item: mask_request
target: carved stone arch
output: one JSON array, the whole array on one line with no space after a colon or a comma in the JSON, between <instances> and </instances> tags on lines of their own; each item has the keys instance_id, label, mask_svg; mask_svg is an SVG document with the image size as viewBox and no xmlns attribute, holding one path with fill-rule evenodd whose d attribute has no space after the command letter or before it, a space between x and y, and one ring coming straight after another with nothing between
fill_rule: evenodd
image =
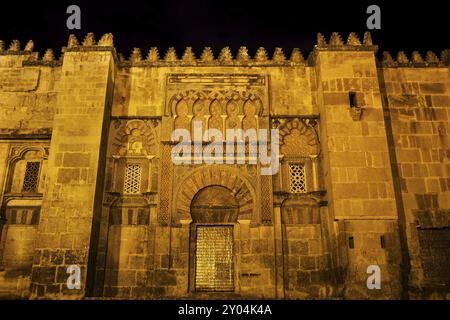
<instances>
[{"instance_id":1,"label":"carved stone arch","mask_svg":"<svg viewBox=\"0 0 450 320\"><path fill-rule=\"evenodd\" d=\"M250 101L255 105L256 109L256 110L255 114L260 117L264 115L264 111L263 104L260 98L257 96L253 94L251 94L245 102Z\"/></svg>"},{"instance_id":2,"label":"carved stone arch","mask_svg":"<svg viewBox=\"0 0 450 320\"><path fill-rule=\"evenodd\" d=\"M177 93L172 95L169 99L165 111L165 115L173 118L176 114L176 107L177 103L181 100L185 100L191 108L194 102L199 99L212 101L217 100L220 102L227 102L230 100L241 101L245 102L249 100L253 102L257 107L257 115L260 116L268 114L267 110L264 110L262 101L259 95L252 90L246 90L242 91L234 90L211 90L206 89L202 90L189 90L181 91ZM192 109L190 109L191 114L192 113Z\"/></svg>"},{"instance_id":3,"label":"carved stone arch","mask_svg":"<svg viewBox=\"0 0 450 320\"><path fill-rule=\"evenodd\" d=\"M192 106L195 101L199 99L203 99L203 100L207 98L206 94L204 92L195 90L185 90L187 91L182 91L170 97L166 111L165 115L168 116L173 117L177 115L176 108L177 104L181 101L185 101L188 105L189 109L189 114L192 114Z\"/></svg>"},{"instance_id":4,"label":"carved stone arch","mask_svg":"<svg viewBox=\"0 0 450 320\"><path fill-rule=\"evenodd\" d=\"M192 111L193 115L205 115L207 112L207 110L204 98L200 96L200 97L193 101L192 106Z\"/></svg>"},{"instance_id":5,"label":"carved stone arch","mask_svg":"<svg viewBox=\"0 0 450 320\"><path fill-rule=\"evenodd\" d=\"M158 155L158 146L157 142L158 138L156 132L150 122L139 119L134 119L125 122L120 125L114 136L112 147L112 154L115 155L125 156L134 155Z\"/></svg>"},{"instance_id":6,"label":"carved stone arch","mask_svg":"<svg viewBox=\"0 0 450 320\"><path fill-rule=\"evenodd\" d=\"M9 161L10 163L11 164L19 160L24 159L25 155L30 151L36 151L41 152L42 156L42 159L48 159L48 149L43 147L44 146L22 146L18 147L19 146L11 148L11 153Z\"/></svg>"},{"instance_id":7,"label":"carved stone arch","mask_svg":"<svg viewBox=\"0 0 450 320\"><path fill-rule=\"evenodd\" d=\"M256 218L256 195L255 190L250 181L246 178L236 169L225 166L215 165L202 167L192 172L186 177L182 179L176 188L175 196L173 202L174 213L175 220L184 219L191 219L190 209L192 200L197 193L202 189L209 186L222 186L230 190L235 197L239 205L239 218L253 219Z\"/></svg>"},{"instance_id":8,"label":"carved stone arch","mask_svg":"<svg viewBox=\"0 0 450 320\"><path fill-rule=\"evenodd\" d=\"M29 160L31 159L27 159L27 154L30 152L38 152L38 156L32 159L33 161L37 161L41 162L39 172L41 172L42 168L42 161L47 160L48 158L48 148L46 147L37 145L33 146L28 146L19 145L13 146L10 150L10 154L7 165L7 170L5 183L4 190L11 190L16 173L17 165L22 161Z\"/></svg>"},{"instance_id":9,"label":"carved stone arch","mask_svg":"<svg viewBox=\"0 0 450 320\"><path fill-rule=\"evenodd\" d=\"M208 107L208 110L212 116L214 112L215 113L218 115L220 115L224 114L223 105L222 100L220 99L215 98L211 100Z\"/></svg>"},{"instance_id":10,"label":"carved stone arch","mask_svg":"<svg viewBox=\"0 0 450 320\"><path fill-rule=\"evenodd\" d=\"M320 147L316 131L311 127L308 126L302 121L297 118L294 118L280 127L279 135L280 137L280 146L281 154L286 155L306 156L317 155L320 153Z\"/></svg>"},{"instance_id":11,"label":"carved stone arch","mask_svg":"<svg viewBox=\"0 0 450 320\"><path fill-rule=\"evenodd\" d=\"M194 132L194 122L198 121L202 123L202 127L204 131L206 127L207 129L207 119L204 117L209 114L208 113L207 104L205 98L201 96L193 102L192 107L192 112L193 116L191 122L191 132Z\"/></svg>"},{"instance_id":12,"label":"carved stone arch","mask_svg":"<svg viewBox=\"0 0 450 320\"><path fill-rule=\"evenodd\" d=\"M6 218L6 212L10 202L14 202L15 201L20 202L15 205L16 206L21 206L30 207L30 205L35 207L39 207L42 206L42 199L38 197L32 198L25 198L21 196L8 196L3 199L3 203L1 204L0 213L0 220L5 220ZM23 202L23 204L20 203Z\"/></svg>"},{"instance_id":13,"label":"carved stone arch","mask_svg":"<svg viewBox=\"0 0 450 320\"><path fill-rule=\"evenodd\" d=\"M256 101L250 100L252 99L247 99L244 103L242 109L243 107L243 114L244 116L242 124L242 129L246 130L249 129L257 129L257 119L255 118L259 113L260 112L259 108L255 102Z\"/></svg>"},{"instance_id":14,"label":"carved stone arch","mask_svg":"<svg viewBox=\"0 0 450 320\"><path fill-rule=\"evenodd\" d=\"M194 223L233 223L237 222L239 214L239 205L236 200L235 196L231 190L223 186L211 185L213 186L208 186L198 191L192 200L190 210L191 216Z\"/></svg>"},{"instance_id":15,"label":"carved stone arch","mask_svg":"<svg viewBox=\"0 0 450 320\"><path fill-rule=\"evenodd\" d=\"M233 99L229 99L226 104L225 108L227 117L226 118L226 125L225 125L227 129L240 129L241 125L241 121L239 117L241 115L239 103L235 100Z\"/></svg>"},{"instance_id":16,"label":"carved stone arch","mask_svg":"<svg viewBox=\"0 0 450 320\"><path fill-rule=\"evenodd\" d=\"M174 127L174 129L185 129L189 128L189 121L190 123L189 114L190 114L189 109L189 104L185 101L187 100L181 99L183 100L179 100L175 106Z\"/></svg>"},{"instance_id":17,"label":"carved stone arch","mask_svg":"<svg viewBox=\"0 0 450 320\"><path fill-rule=\"evenodd\" d=\"M217 99L214 99L210 101L208 108L210 116L209 120L208 121L208 129L217 129L220 131L224 130L223 129L223 122L222 115L225 114L223 104L221 100Z\"/></svg>"}]
</instances>

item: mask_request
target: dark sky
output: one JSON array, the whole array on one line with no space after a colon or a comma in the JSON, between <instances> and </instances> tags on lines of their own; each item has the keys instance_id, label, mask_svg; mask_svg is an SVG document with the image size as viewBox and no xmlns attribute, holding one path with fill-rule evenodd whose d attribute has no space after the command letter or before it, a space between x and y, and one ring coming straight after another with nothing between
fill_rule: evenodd
<instances>
[{"instance_id":1,"label":"dark sky","mask_svg":"<svg viewBox=\"0 0 450 320\"><path fill-rule=\"evenodd\" d=\"M439 0L415 1L395 0L386 1L300 0L293 1L279 0L241 1L229 0L201 0L193 1L171 0L161 1L143 0L99 1L95 0L85 1L54 1L37 0L33 1L16 1L6 9L3 2L0 23L0 38L9 44L12 39L19 39L23 45L29 38L34 40L36 49L42 52L50 46L58 52L67 42L68 34L75 33L81 41L87 32L95 32L97 41L103 33L110 32L114 33L114 41L118 51L128 56L133 47L140 47L145 56L150 46L158 46L162 55L169 46L175 46L180 56L185 46L192 46L198 56L204 46L211 46L216 56L222 47L229 46L235 52L239 46L246 45L252 55L258 47L263 46L271 53L274 47L281 46L288 55L293 47L300 47L306 57L314 46L317 32L322 32L328 38L332 31L339 31L345 39L350 31L358 32L361 37L366 29L366 9L371 3L381 6L381 30L371 31L374 42L380 46L380 51L389 50L393 53L403 50L409 53L413 50L418 50L423 54L428 50L440 51L450 47L449 26L450 12L442 5L445 1ZM76 4L81 7L82 17L82 29L76 32L66 29L66 7L71 4Z\"/></svg>"}]
</instances>

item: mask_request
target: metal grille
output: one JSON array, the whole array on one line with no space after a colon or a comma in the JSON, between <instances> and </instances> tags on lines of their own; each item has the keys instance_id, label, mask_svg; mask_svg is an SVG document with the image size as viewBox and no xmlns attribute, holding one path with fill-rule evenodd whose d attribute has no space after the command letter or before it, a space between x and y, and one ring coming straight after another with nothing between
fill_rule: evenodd
<instances>
[{"instance_id":1,"label":"metal grille","mask_svg":"<svg viewBox=\"0 0 450 320\"><path fill-rule=\"evenodd\" d=\"M197 233L195 271L195 285L196 291L234 291L234 287L233 252L233 226L197 226Z\"/></svg>"},{"instance_id":2,"label":"metal grille","mask_svg":"<svg viewBox=\"0 0 450 320\"><path fill-rule=\"evenodd\" d=\"M126 166L125 178L124 187L124 193L127 194L136 194L140 193L141 183L141 166L137 164L130 164Z\"/></svg>"},{"instance_id":3,"label":"metal grille","mask_svg":"<svg viewBox=\"0 0 450 320\"><path fill-rule=\"evenodd\" d=\"M450 286L450 268L449 270L450 262L450 228L443 228L441 229L418 229L419 242L420 246L420 256L424 273L425 283L443 286Z\"/></svg>"},{"instance_id":4,"label":"metal grille","mask_svg":"<svg viewBox=\"0 0 450 320\"><path fill-rule=\"evenodd\" d=\"M290 192L293 193L306 193L306 183L305 166L302 164L290 164L289 166L290 188Z\"/></svg>"},{"instance_id":5,"label":"metal grille","mask_svg":"<svg viewBox=\"0 0 450 320\"><path fill-rule=\"evenodd\" d=\"M37 191L38 181L39 176L40 162L27 162L26 166L24 179L23 186L22 190L25 192L35 192Z\"/></svg>"}]
</instances>

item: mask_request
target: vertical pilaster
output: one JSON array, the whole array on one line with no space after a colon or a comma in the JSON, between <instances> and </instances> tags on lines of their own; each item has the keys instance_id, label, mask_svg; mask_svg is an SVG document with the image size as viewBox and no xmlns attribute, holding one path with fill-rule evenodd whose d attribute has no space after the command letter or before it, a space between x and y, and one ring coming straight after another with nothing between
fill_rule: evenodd
<instances>
[{"instance_id":1,"label":"vertical pilaster","mask_svg":"<svg viewBox=\"0 0 450 320\"><path fill-rule=\"evenodd\" d=\"M49 162L35 254L32 272L32 297L37 298L82 298L93 284L95 271L94 267L101 212L101 204L104 173L105 151L107 132L113 89L115 61L111 38L104 36L97 47L94 42L93 35L89 34L81 47L72 36L63 61L49 157ZM81 289L69 289L66 284L69 276L66 268L71 265L77 265L80 271Z\"/></svg>"},{"instance_id":2,"label":"vertical pilaster","mask_svg":"<svg viewBox=\"0 0 450 320\"><path fill-rule=\"evenodd\" d=\"M275 299L285 299L284 273L284 263L283 240L282 224L281 213L281 207L282 203L286 198L281 196L277 195L274 198L274 219L273 223L274 229L274 237L275 271Z\"/></svg>"},{"instance_id":3,"label":"vertical pilaster","mask_svg":"<svg viewBox=\"0 0 450 320\"><path fill-rule=\"evenodd\" d=\"M397 223L398 215L393 187L393 179L389 160L388 143L374 53L377 49L371 42L370 34L366 33L362 44L353 33L345 44L338 33L333 33L328 44L320 35L315 54L316 70L320 95L321 139L327 141L327 148L323 150L327 196L331 218L344 221L343 227L346 237L352 240L352 244L339 248L348 253L349 262L347 268L346 291L344 295L349 298L386 297L396 297L401 290L398 277L399 259L392 260L391 256L398 257L398 235L391 226ZM377 291L369 290L365 284L367 277L366 271L369 266L375 264L380 267L383 280L383 290ZM392 239L387 247L382 247L381 241L385 237Z\"/></svg>"},{"instance_id":4,"label":"vertical pilaster","mask_svg":"<svg viewBox=\"0 0 450 320\"><path fill-rule=\"evenodd\" d=\"M314 155L312 156L311 157L312 170L313 178L313 191L319 191L319 182L318 163L318 155Z\"/></svg>"}]
</instances>

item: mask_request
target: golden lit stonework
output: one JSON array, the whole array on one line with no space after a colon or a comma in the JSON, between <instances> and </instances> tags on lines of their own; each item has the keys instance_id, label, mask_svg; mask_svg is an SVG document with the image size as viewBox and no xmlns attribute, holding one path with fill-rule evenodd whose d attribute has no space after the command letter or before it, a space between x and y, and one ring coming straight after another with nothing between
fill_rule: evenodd
<instances>
[{"instance_id":1,"label":"golden lit stonework","mask_svg":"<svg viewBox=\"0 0 450 320\"><path fill-rule=\"evenodd\" d=\"M46 299L91 298L159 299L163 298L326 299L450 298L450 156L449 152L450 84L450 51L404 54L383 53L379 62L375 55L378 49L367 32L361 40L352 32L346 41L336 32L328 39L319 33L316 45L306 60L298 48L289 52L277 47L271 53L260 47L253 53L244 46L233 52L228 48L188 48L183 52L133 49L128 59L115 51L112 34L103 35L98 42L90 32L82 42L72 35L58 59L50 48L40 58L30 41L23 51L18 40L7 46L0 41L0 175L1 184L0 235L0 298ZM241 141L211 145L208 134L226 137L228 132L245 133ZM185 145L176 144L174 133L190 136ZM173 156L174 147L186 151L187 158Z\"/></svg>"}]
</instances>

